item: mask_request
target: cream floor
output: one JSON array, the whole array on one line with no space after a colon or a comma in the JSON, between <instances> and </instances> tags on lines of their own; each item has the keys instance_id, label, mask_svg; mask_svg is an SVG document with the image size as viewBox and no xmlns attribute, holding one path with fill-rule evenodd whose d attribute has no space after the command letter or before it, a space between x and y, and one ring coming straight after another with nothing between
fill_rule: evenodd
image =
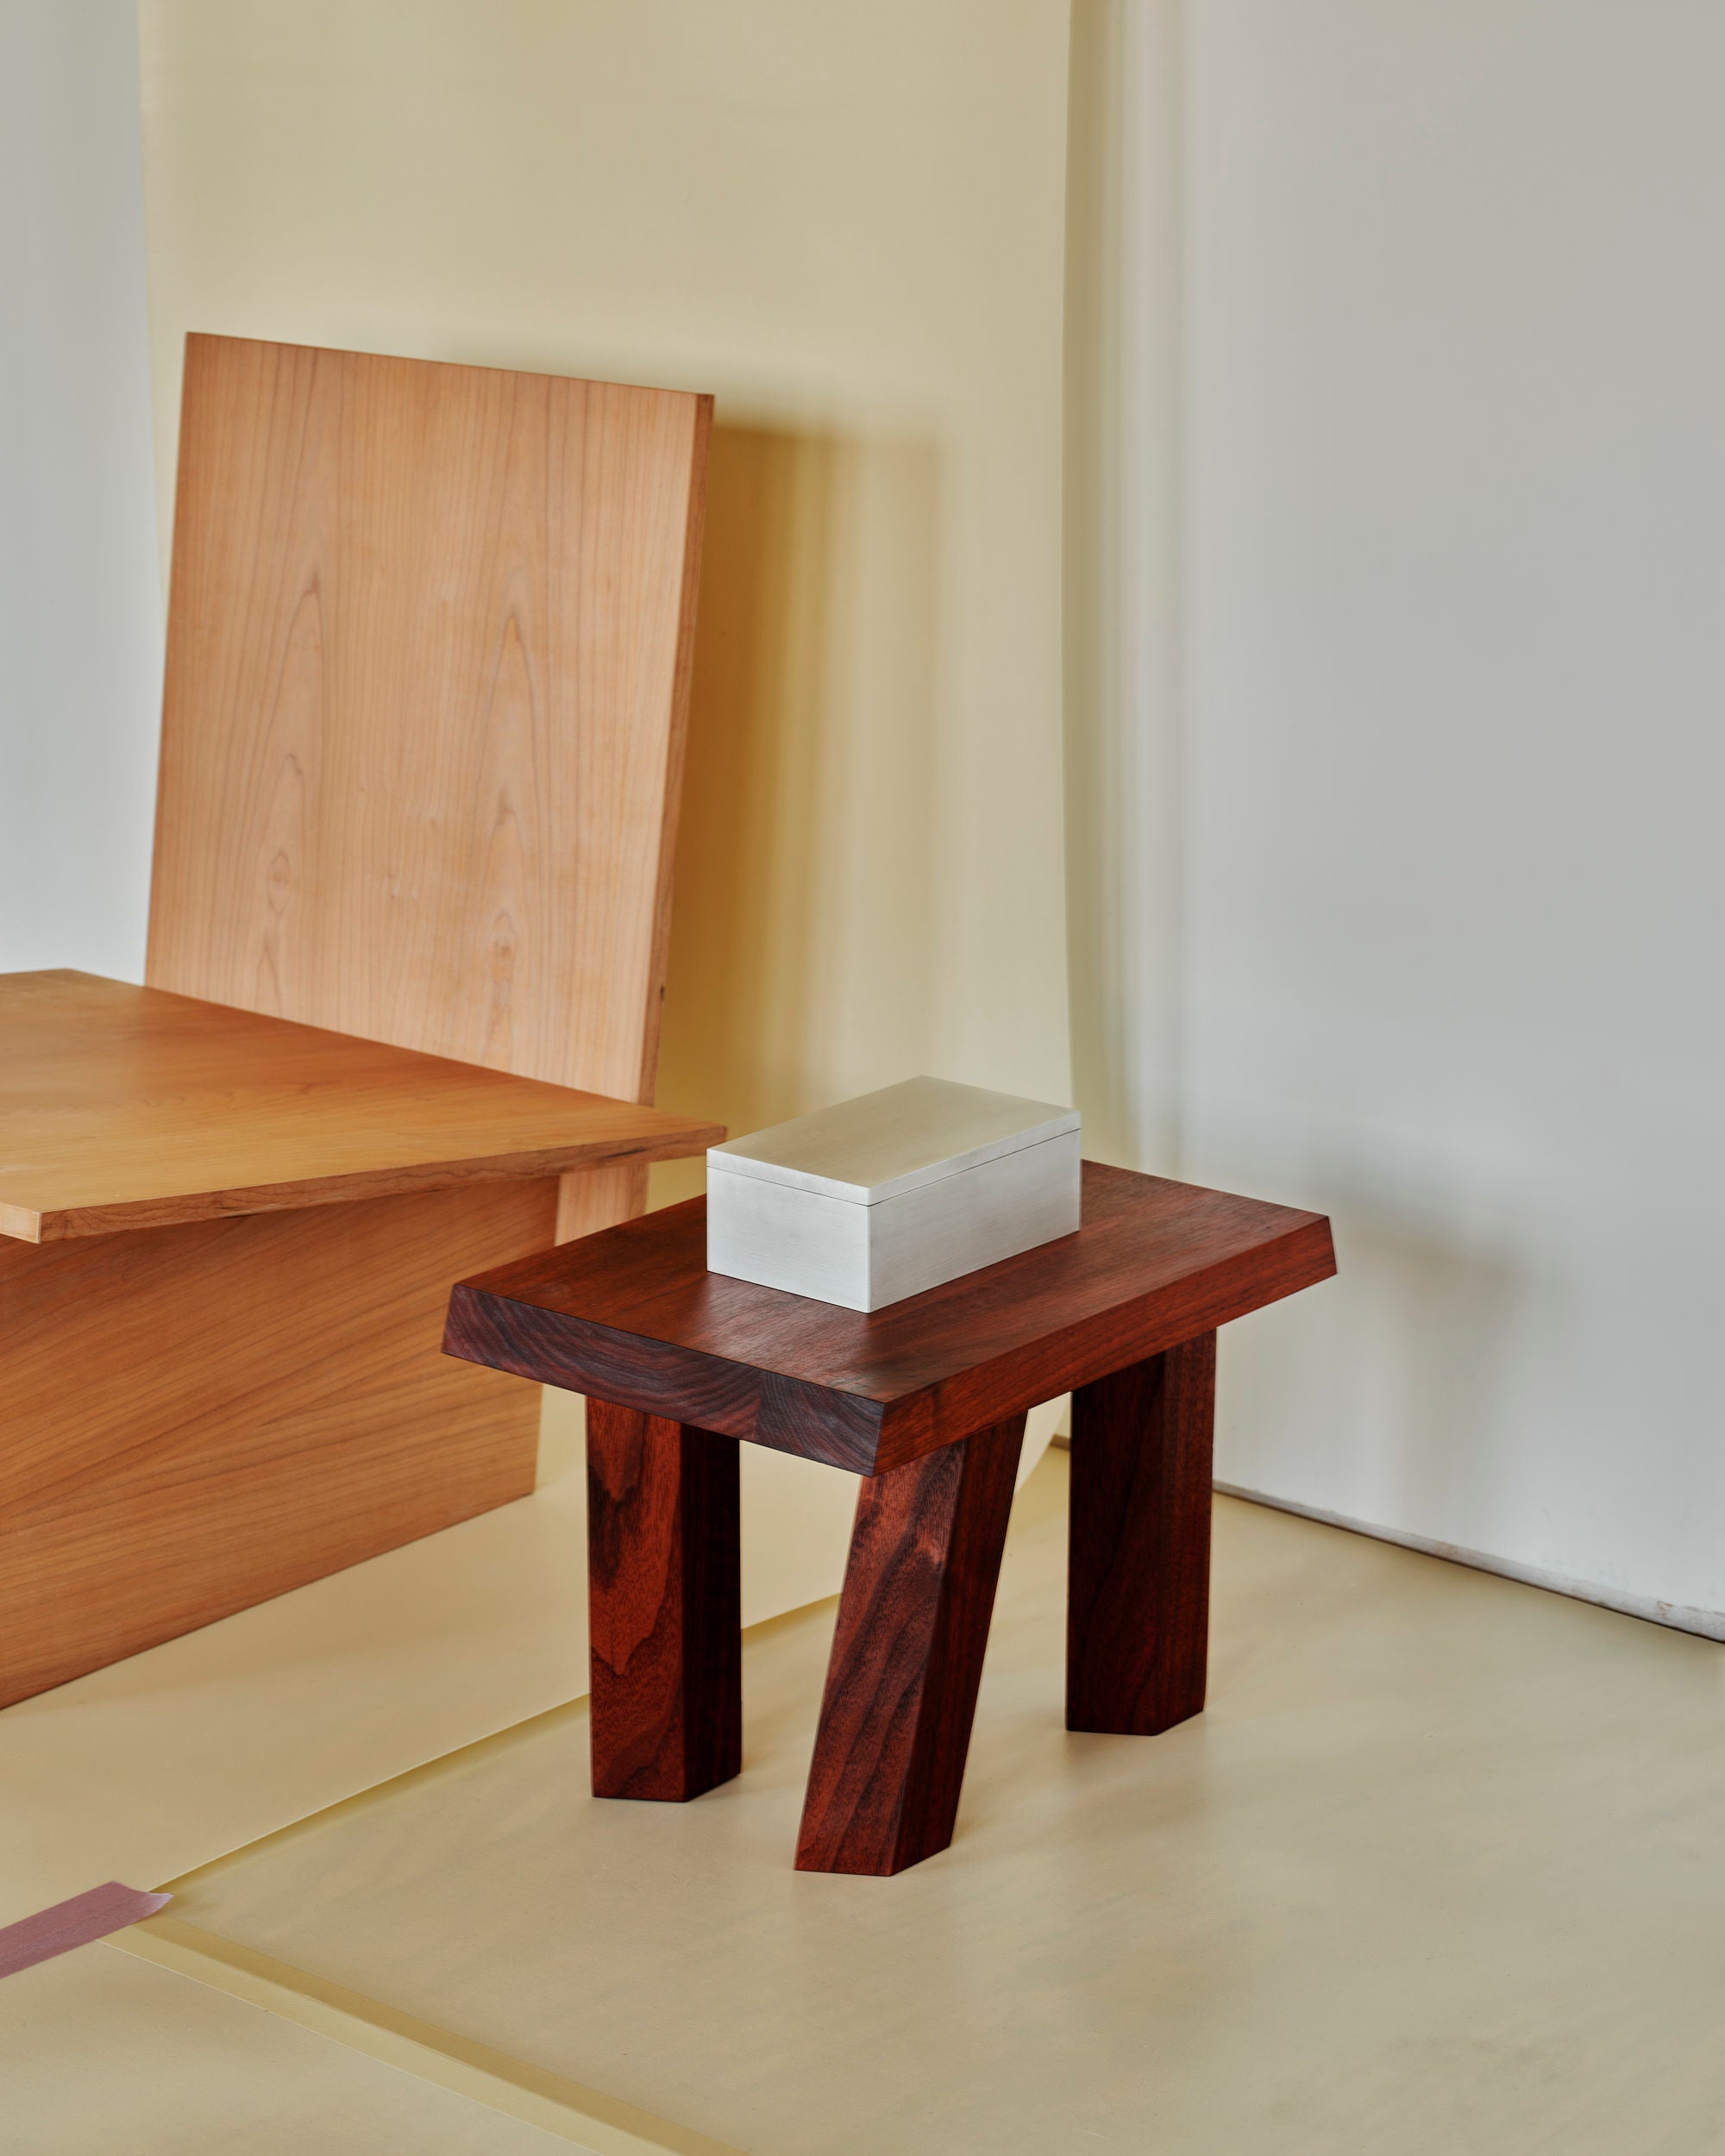
<instances>
[{"instance_id":1,"label":"cream floor","mask_svg":"<svg viewBox=\"0 0 1725 2156\"><path fill-rule=\"evenodd\" d=\"M746 1767L739 1781L687 1808L596 1804L586 1796L584 1708L568 1706L268 1839L178 1883L174 1910L126 1939L226 1983L337 2004L348 2040L385 2054L409 2032L422 2059L480 2057L494 2088L530 2088L574 2141L596 2090L642 2115L591 2137L600 2149L732 2147L766 2156L1080 2156L1110 2148L1181 2156L1703 2156L1725 2140L1725 1652L1713 1644L1233 1500L1218 1502L1212 1708L1201 1720L1152 1741L1065 1735L1060 1718L1064 1460L1053 1455L1019 1500L957 1839L950 1852L891 1882L799 1877L789 1865L833 1606L786 1616L750 1633L745 1658Z\"/></svg>"},{"instance_id":2,"label":"cream floor","mask_svg":"<svg viewBox=\"0 0 1725 2156\"><path fill-rule=\"evenodd\" d=\"M0 1986L0 2151L6 2156L565 2156L567 2142L200 1984L98 1943L8 1978Z\"/></svg>"},{"instance_id":3,"label":"cream floor","mask_svg":"<svg viewBox=\"0 0 1725 2156\"><path fill-rule=\"evenodd\" d=\"M0 1925L114 1877L147 1887L584 1693L587 1685L582 1403L548 1393L536 1494L0 1711ZM744 1616L752 1622L831 1594L841 1575L850 1527L843 1478L812 1463L746 1447Z\"/></svg>"},{"instance_id":4,"label":"cream floor","mask_svg":"<svg viewBox=\"0 0 1725 2156\"><path fill-rule=\"evenodd\" d=\"M114 1877L143 1886L185 1871L584 1693L587 1683L582 1403L570 1394L547 1393L536 1494L0 1711L0 1926ZM750 1624L831 1595L842 1576L856 1495L848 1479L817 1463L748 1445L743 1448L743 1617ZM1024 1457L1026 1473L1040 1456L1060 1408L1038 1410Z\"/></svg>"},{"instance_id":5,"label":"cream floor","mask_svg":"<svg viewBox=\"0 0 1725 2156\"><path fill-rule=\"evenodd\" d=\"M549 1394L536 1495L0 1712L0 1925L113 1877L151 1885L580 1695L586 1683L580 1402ZM226 1971L216 1990L102 1944L0 1983L0 2156L125 2152L427 2152L586 2146L605 2156L648 2146L628 2131L628 2114L595 2091L528 2087L511 2061L504 2071L368 2028L354 2046L350 2016ZM812 1463L744 1448L744 1615L756 1620L829 1594L842 1571L852 1496L845 1479Z\"/></svg>"}]
</instances>

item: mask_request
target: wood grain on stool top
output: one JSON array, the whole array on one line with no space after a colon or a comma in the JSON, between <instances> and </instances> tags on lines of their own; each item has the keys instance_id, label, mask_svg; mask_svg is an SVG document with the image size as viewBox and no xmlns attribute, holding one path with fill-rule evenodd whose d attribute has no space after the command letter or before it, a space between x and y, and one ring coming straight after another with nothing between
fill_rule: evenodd
<instances>
[{"instance_id":1,"label":"wood grain on stool top","mask_svg":"<svg viewBox=\"0 0 1725 2156\"><path fill-rule=\"evenodd\" d=\"M694 1200L461 1284L452 1299L447 1350L469 1359L870 1475L917 1457L1328 1277L1336 1269L1328 1222L1323 1217L1087 1163L1080 1232L870 1314L860 1313L706 1272L704 1200Z\"/></svg>"},{"instance_id":2,"label":"wood grain on stool top","mask_svg":"<svg viewBox=\"0 0 1725 2156\"><path fill-rule=\"evenodd\" d=\"M36 1242L510 1178L541 1178L590 1163L635 1163L699 1152L718 1127L659 1111L195 1000L67 971L0 975L0 1233Z\"/></svg>"}]
</instances>

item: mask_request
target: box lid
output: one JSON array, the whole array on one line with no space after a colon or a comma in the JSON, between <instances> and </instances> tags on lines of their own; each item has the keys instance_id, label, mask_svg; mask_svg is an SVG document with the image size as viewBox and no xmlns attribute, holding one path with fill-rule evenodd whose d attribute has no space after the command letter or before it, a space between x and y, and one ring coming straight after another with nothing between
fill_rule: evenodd
<instances>
[{"instance_id":1,"label":"box lid","mask_svg":"<svg viewBox=\"0 0 1725 2156\"><path fill-rule=\"evenodd\" d=\"M708 1170L749 1176L869 1206L1028 1147L1079 1130L1080 1112L922 1075L709 1149Z\"/></svg>"}]
</instances>

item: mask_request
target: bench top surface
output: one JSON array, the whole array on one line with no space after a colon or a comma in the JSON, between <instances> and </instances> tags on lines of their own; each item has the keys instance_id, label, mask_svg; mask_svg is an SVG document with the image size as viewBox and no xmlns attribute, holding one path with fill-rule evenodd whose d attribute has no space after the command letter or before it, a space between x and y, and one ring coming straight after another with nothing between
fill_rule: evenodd
<instances>
[{"instance_id":1,"label":"bench top surface","mask_svg":"<svg viewBox=\"0 0 1725 2156\"><path fill-rule=\"evenodd\" d=\"M34 1242L448 1187L461 1181L543 1175L623 1159L650 1160L696 1155L724 1134L720 1125L231 1007L68 970L0 975L0 1233Z\"/></svg>"},{"instance_id":2,"label":"bench top surface","mask_svg":"<svg viewBox=\"0 0 1725 2156\"><path fill-rule=\"evenodd\" d=\"M1327 1277L1336 1269L1329 1225L1323 1216L1089 1163L1084 1163L1082 1223L1076 1232L868 1314L708 1272L706 1266L704 1199L667 1208L461 1283L452 1300L447 1351L520 1375L872 1474L1180 1343Z\"/></svg>"}]
</instances>

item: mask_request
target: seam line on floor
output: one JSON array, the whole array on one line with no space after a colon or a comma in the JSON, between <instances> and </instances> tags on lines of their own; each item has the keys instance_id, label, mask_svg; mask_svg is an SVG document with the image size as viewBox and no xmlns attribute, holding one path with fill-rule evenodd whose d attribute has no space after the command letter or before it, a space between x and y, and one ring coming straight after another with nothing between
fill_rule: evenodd
<instances>
[{"instance_id":1,"label":"seam line on floor","mask_svg":"<svg viewBox=\"0 0 1725 2156\"><path fill-rule=\"evenodd\" d=\"M105 1943L267 2010L385 2063L547 2131L598 2156L743 2156L736 2147L473 2040L178 1919L159 1915L111 1935Z\"/></svg>"}]
</instances>

